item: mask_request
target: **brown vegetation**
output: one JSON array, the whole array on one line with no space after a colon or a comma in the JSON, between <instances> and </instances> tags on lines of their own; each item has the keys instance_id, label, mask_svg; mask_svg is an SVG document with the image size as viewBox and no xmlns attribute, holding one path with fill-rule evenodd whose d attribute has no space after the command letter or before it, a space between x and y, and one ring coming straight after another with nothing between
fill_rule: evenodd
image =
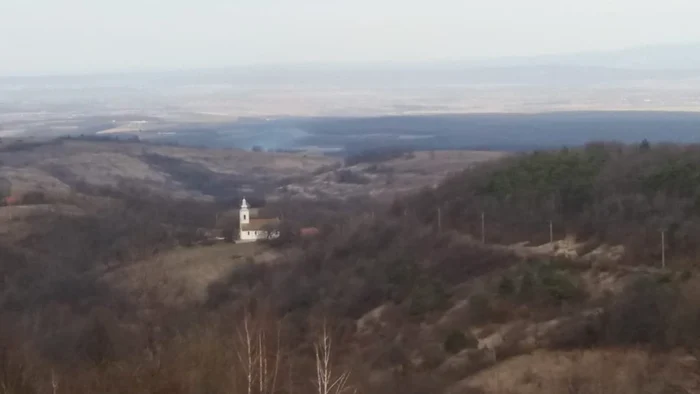
<instances>
[{"instance_id":1,"label":"brown vegetation","mask_svg":"<svg viewBox=\"0 0 700 394\"><path fill-rule=\"evenodd\" d=\"M626 249L634 248L633 235L642 233L637 217L651 214L644 209L613 218L627 234L615 234L610 226L586 219L599 203L588 199L591 183L601 201L624 197L640 185L608 184L602 174L619 167L627 160L641 160L644 174L655 172L661 158L694 156L694 149L669 148L642 150L593 146L578 152L545 153L512 159L455 177L437 189L396 203L388 209L362 201L279 201L269 206L283 217L281 238L254 246L277 257L263 264L258 253L245 254L231 246L187 246L200 228L214 227L221 205L173 200L135 188L95 191L107 204L73 200L84 209L82 215L53 214L32 219L33 232L0 242L3 281L0 296L0 386L8 393L208 393L291 394L392 393L537 392L553 393L662 392L692 388L696 383L700 294L694 268L661 270L635 269L609 261L574 261L544 253L528 256L472 241L469 209L482 206L504 211L492 221L502 220L502 240L515 240L526 231L509 214L531 224L545 211L572 222L571 233L596 235L588 249L600 242L625 241ZM653 177L673 202L688 202L693 194L675 193L669 179ZM180 294L176 270L197 285L196 298ZM652 218L676 218L663 203ZM299 228L318 227L316 237L302 237ZM534 167L521 174L522 160ZM684 213L693 218L693 208L684 204ZM168 271L168 275L148 277L154 271ZM438 223L434 208L445 209ZM547 171L567 167L561 176Z\"/></svg>"},{"instance_id":2,"label":"brown vegetation","mask_svg":"<svg viewBox=\"0 0 700 394\"><path fill-rule=\"evenodd\" d=\"M481 236L481 214L485 217L486 228L485 235L487 242L509 244L528 241L538 245L549 241L551 221L556 239L570 235L607 244L624 246L626 262L633 264L658 264L661 259L661 231L665 231L667 259L680 263L698 254L698 243L694 241L700 233L698 181L700 174L700 147L693 145L626 146L614 143L591 143L582 148L524 154L473 168L452 177L434 190L427 190L397 207L397 212L410 212L420 218L422 222L436 224L438 207L442 212L442 226Z\"/></svg>"}]
</instances>

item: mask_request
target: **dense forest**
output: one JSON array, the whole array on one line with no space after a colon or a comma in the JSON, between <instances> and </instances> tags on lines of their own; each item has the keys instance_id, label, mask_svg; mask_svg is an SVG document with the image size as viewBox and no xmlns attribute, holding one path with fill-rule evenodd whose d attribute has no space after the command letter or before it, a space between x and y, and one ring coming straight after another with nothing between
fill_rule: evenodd
<instances>
[{"instance_id":1,"label":"dense forest","mask_svg":"<svg viewBox=\"0 0 700 394\"><path fill-rule=\"evenodd\" d=\"M634 145L595 143L580 148L528 153L473 167L453 176L438 187L396 200L390 207L363 201L280 201L268 204L284 214L283 236L264 245L282 256L273 265L248 261L208 287L206 302L173 307L146 293L141 305L100 279L104 273L177 248L198 248L190 243L198 228L214 226L220 206L212 203L174 201L136 189L94 190L91 197L110 198L108 206L84 199L84 216L48 215L30 223L43 230L0 247L3 279L0 298L0 385L4 393L22 394L49 393L335 393L402 393L482 392L476 388L453 391L460 381L507 360L537 350L648 349L647 357L659 360L599 386L604 376L584 368L537 391L557 393L673 392L674 383L661 366L669 350L680 349L690 355L699 354L700 300L692 258L697 251L693 236L700 228L700 146L653 145L646 142ZM603 265L557 257L522 257L490 245L528 241L538 244L549 240L548 221L555 223L558 237L574 235L585 241L625 245L624 264ZM668 270L640 270L657 261L659 231L666 230L670 260ZM615 279L617 285L603 293L587 282L602 275ZM481 212L487 219L486 246L468 236L479 234ZM301 238L296 229L313 224L321 230L316 238ZM500 343L485 346L493 335L502 331ZM357 160L376 160L372 154Z\"/></svg>"}]
</instances>

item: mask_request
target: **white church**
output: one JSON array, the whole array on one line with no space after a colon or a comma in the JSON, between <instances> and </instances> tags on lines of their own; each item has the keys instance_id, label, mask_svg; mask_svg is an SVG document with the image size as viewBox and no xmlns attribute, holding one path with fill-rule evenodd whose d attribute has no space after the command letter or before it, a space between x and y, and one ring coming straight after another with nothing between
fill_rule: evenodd
<instances>
[{"instance_id":1,"label":"white church","mask_svg":"<svg viewBox=\"0 0 700 394\"><path fill-rule=\"evenodd\" d=\"M251 215L257 216L258 210L249 208L247 201L244 198L241 203L241 207L239 211L239 242L255 242L259 240L271 239L278 238L280 235L278 228L280 221L278 218L252 218Z\"/></svg>"}]
</instances>

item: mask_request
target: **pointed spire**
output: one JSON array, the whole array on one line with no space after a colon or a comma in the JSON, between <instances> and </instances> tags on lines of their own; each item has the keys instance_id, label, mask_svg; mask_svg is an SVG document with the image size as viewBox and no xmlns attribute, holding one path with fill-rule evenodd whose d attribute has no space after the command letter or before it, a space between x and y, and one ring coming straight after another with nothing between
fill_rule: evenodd
<instances>
[{"instance_id":1,"label":"pointed spire","mask_svg":"<svg viewBox=\"0 0 700 394\"><path fill-rule=\"evenodd\" d=\"M243 198L241 206L241 209L247 209L248 207L248 206L247 202L245 198Z\"/></svg>"}]
</instances>

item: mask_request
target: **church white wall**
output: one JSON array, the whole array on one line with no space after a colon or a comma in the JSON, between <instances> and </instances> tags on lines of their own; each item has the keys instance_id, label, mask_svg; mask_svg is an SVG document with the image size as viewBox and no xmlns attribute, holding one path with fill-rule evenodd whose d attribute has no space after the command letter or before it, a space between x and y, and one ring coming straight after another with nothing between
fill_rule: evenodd
<instances>
[{"instance_id":1,"label":"church white wall","mask_svg":"<svg viewBox=\"0 0 700 394\"><path fill-rule=\"evenodd\" d=\"M239 236L239 240L245 242L253 242L259 240L263 240L268 239L268 231L247 231L241 230ZM280 235L279 231L274 231L269 238L278 238Z\"/></svg>"},{"instance_id":2,"label":"church white wall","mask_svg":"<svg viewBox=\"0 0 700 394\"><path fill-rule=\"evenodd\" d=\"M261 230L251 231L239 229L239 242L253 242L259 240L274 238L278 238L280 236L280 232L274 229L270 235L267 231ZM248 208L247 202L243 198L239 212L239 221L242 228L244 225L249 224L251 219L250 215L251 213Z\"/></svg>"}]
</instances>

